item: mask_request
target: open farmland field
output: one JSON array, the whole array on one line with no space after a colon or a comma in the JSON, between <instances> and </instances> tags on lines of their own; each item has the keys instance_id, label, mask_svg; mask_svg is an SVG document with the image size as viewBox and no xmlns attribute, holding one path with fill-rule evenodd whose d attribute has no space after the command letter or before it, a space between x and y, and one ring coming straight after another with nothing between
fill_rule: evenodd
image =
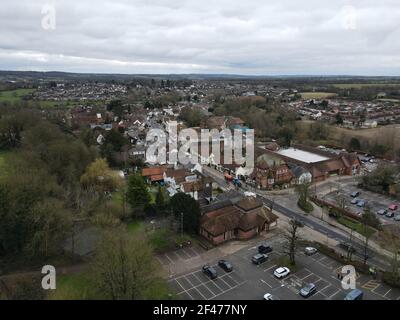
<instances>
[{"instance_id":1,"label":"open farmland field","mask_svg":"<svg viewBox=\"0 0 400 320\"><path fill-rule=\"evenodd\" d=\"M361 141L368 141L369 144L372 145L376 143L386 145L392 148L393 146L398 150L400 147L400 139L397 137L400 137L400 124L395 125L381 126L376 128L366 129L350 129L334 126L329 126L329 139L324 143L334 143L345 147L352 137L359 139ZM307 132L312 123L316 121L307 120L303 121L297 122L298 127L305 132Z\"/></svg>"},{"instance_id":2,"label":"open farmland field","mask_svg":"<svg viewBox=\"0 0 400 320\"><path fill-rule=\"evenodd\" d=\"M400 139L397 138L400 137L400 125L389 125L387 126L383 126L375 128L367 129L361 129L355 130L338 127L333 127L332 137L336 140L341 140L343 136L350 137L355 137L361 139L366 139L373 143L375 142L385 144L394 138L396 142L398 147L400 146Z\"/></svg>"},{"instance_id":3,"label":"open farmland field","mask_svg":"<svg viewBox=\"0 0 400 320\"><path fill-rule=\"evenodd\" d=\"M18 90L4 91L0 91L0 102L7 102L12 103L18 101L19 101L23 98L22 97L35 91L35 89L16 89Z\"/></svg>"},{"instance_id":4,"label":"open farmland field","mask_svg":"<svg viewBox=\"0 0 400 320\"><path fill-rule=\"evenodd\" d=\"M5 102L9 103L13 103L21 101L23 96L27 95L35 91L35 89L19 89L15 90L5 91L0 91L0 103ZM36 105L40 106L44 108L49 108L57 106L64 107L74 104L73 103L72 101L56 101L44 100L40 101L36 100L27 100L27 102Z\"/></svg>"},{"instance_id":5,"label":"open farmland field","mask_svg":"<svg viewBox=\"0 0 400 320\"><path fill-rule=\"evenodd\" d=\"M386 86L391 87L400 86L400 83L345 83L343 84L332 84L334 87L342 89L358 89L372 87L382 87Z\"/></svg>"},{"instance_id":6,"label":"open farmland field","mask_svg":"<svg viewBox=\"0 0 400 320\"><path fill-rule=\"evenodd\" d=\"M336 93L322 92L302 92L300 94L303 99L319 99L335 97L337 95Z\"/></svg>"}]
</instances>

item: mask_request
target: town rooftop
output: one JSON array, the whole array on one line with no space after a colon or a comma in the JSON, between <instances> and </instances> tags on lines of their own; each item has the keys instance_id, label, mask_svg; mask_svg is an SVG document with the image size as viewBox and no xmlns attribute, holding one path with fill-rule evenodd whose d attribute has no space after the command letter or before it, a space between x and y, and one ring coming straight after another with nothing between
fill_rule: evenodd
<instances>
[{"instance_id":1,"label":"town rooftop","mask_svg":"<svg viewBox=\"0 0 400 320\"><path fill-rule=\"evenodd\" d=\"M329 158L324 156L319 155L314 153L291 147L286 149L282 149L276 152L277 153L283 156L284 156L301 161L305 163L314 163L326 160L330 159Z\"/></svg>"}]
</instances>

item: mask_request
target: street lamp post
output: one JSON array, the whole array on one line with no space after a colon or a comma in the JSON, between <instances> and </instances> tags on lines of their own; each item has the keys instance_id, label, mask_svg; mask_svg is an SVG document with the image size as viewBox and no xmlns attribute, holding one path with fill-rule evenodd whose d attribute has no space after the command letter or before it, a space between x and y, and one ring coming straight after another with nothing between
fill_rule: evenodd
<instances>
[{"instance_id":1,"label":"street lamp post","mask_svg":"<svg viewBox=\"0 0 400 320\"><path fill-rule=\"evenodd\" d=\"M181 212L181 235L183 239L183 212Z\"/></svg>"}]
</instances>

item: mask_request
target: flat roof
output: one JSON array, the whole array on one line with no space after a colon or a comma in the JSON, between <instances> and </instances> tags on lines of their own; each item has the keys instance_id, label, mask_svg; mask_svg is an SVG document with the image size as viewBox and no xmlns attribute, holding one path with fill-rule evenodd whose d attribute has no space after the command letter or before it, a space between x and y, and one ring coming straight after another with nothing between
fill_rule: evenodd
<instances>
[{"instance_id":1,"label":"flat roof","mask_svg":"<svg viewBox=\"0 0 400 320\"><path fill-rule=\"evenodd\" d=\"M277 153L284 156L301 161L307 163L314 163L330 159L328 157L317 154L299 149L298 149L291 147L286 149L282 149L276 152Z\"/></svg>"}]
</instances>

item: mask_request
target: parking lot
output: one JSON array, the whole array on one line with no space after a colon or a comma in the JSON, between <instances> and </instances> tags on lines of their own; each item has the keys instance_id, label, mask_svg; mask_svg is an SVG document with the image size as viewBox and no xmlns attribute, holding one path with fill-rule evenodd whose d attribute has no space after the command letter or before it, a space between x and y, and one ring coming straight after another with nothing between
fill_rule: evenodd
<instances>
[{"instance_id":1,"label":"parking lot","mask_svg":"<svg viewBox=\"0 0 400 320\"><path fill-rule=\"evenodd\" d=\"M352 192L359 191L360 195L356 199L364 200L374 214L381 209L387 209L391 204L395 204L400 205L397 201L394 200L389 197L383 195L358 188L353 185L341 185L339 193L336 191L332 191L323 198L326 200L333 203L337 203L338 196L342 196L345 200L345 204L351 212L357 213L362 212L364 208L359 207L355 204L350 203L354 199L350 196ZM390 223L400 223L400 222L388 217L379 215L379 217L383 223L387 224ZM394 211L395 216L400 214L400 210Z\"/></svg>"},{"instance_id":2,"label":"parking lot","mask_svg":"<svg viewBox=\"0 0 400 320\"><path fill-rule=\"evenodd\" d=\"M200 270L174 278L170 281L170 285L174 288L178 298L186 300L186 299L197 300L208 300L213 299L227 292L240 286L245 281L234 271L225 274L216 264L213 268L217 269L220 275L217 279L211 280Z\"/></svg>"},{"instance_id":3,"label":"parking lot","mask_svg":"<svg viewBox=\"0 0 400 320\"><path fill-rule=\"evenodd\" d=\"M204 249L200 247L195 245L191 245L186 247L180 248L176 250L165 253L157 256L157 258L161 264L162 265L178 264L194 258L199 257L202 252L204 252Z\"/></svg>"},{"instance_id":4,"label":"parking lot","mask_svg":"<svg viewBox=\"0 0 400 320\"><path fill-rule=\"evenodd\" d=\"M251 257L258 252L256 246L244 248L229 256L223 258L230 261L234 267L233 272L227 273L218 266L216 260L212 263L218 274L217 279L211 280L202 272L201 267L184 274L175 277L169 280L171 290L176 293L178 299L205 300L217 299L222 300L262 300L265 293L270 293L282 300L300 300L305 299L299 295L299 291L306 283L315 283L318 292L306 299L312 300L343 300L348 291L342 289L340 281L336 276L342 267L340 263L320 253L308 257L303 253L299 253L297 259L297 270L293 271L284 279L277 279L273 274L274 270L279 267L278 257L281 256L283 240L279 236L271 241L274 251L270 253L268 261L256 266L251 261ZM391 288L367 275L357 275L357 287L364 291L364 299L377 300L381 299L400 300L400 290Z\"/></svg>"}]
</instances>

